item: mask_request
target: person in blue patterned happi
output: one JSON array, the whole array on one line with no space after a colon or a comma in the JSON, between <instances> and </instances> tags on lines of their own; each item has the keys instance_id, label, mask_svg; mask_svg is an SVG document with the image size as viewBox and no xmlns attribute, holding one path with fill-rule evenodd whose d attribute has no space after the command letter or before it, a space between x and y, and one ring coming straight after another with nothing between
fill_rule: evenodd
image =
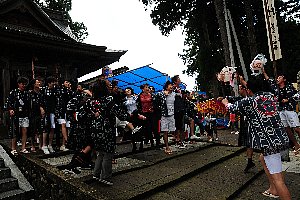
<instances>
[{"instance_id":1,"label":"person in blue patterned happi","mask_svg":"<svg viewBox=\"0 0 300 200\"><path fill-rule=\"evenodd\" d=\"M226 98L221 101L232 113L239 112L243 115L246 116L249 122L248 133L250 148L259 149L262 153L260 157L260 160L267 176L270 184L269 188L261 194L270 197L284 199L291 199L290 192L285 184L282 172L282 164L280 152L286 150L289 146L289 138L280 119L279 113L277 109L277 101L274 95L269 92L263 92L263 79L256 77L251 77L248 83L244 83L247 87L249 91L249 97L243 98L243 99L232 104L228 102Z\"/></svg>"}]
</instances>

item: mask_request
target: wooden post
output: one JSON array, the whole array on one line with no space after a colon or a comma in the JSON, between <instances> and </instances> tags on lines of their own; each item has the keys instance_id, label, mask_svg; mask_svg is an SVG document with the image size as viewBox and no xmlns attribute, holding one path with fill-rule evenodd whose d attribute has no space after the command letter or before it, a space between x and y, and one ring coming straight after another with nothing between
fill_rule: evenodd
<instances>
[{"instance_id":1,"label":"wooden post","mask_svg":"<svg viewBox=\"0 0 300 200\"><path fill-rule=\"evenodd\" d=\"M268 14L268 3L267 1L269 0L263 0L264 6L265 17L266 19L268 31L269 32L268 37L269 41L271 46L270 46L272 54L271 57L272 55L273 64L274 78L278 77L277 76L277 69L275 57L273 46L272 36L271 38L270 36L271 32L271 28Z\"/></svg>"},{"instance_id":2,"label":"wooden post","mask_svg":"<svg viewBox=\"0 0 300 200\"><path fill-rule=\"evenodd\" d=\"M244 78L246 82L248 81L248 77L247 72L243 58L242 52L240 47L239 42L235 29L231 15L230 11L228 9L227 12L228 16L230 24L230 25L232 29L233 34L235 43L237 48L238 53L241 65L242 70L243 72Z\"/></svg>"},{"instance_id":3,"label":"wooden post","mask_svg":"<svg viewBox=\"0 0 300 200\"><path fill-rule=\"evenodd\" d=\"M232 44L232 40L231 36L230 27L228 20L228 17L226 5L226 0L224 0L224 8L225 22L227 34L229 47L230 57L231 63L231 67L235 67L235 62L233 49Z\"/></svg>"},{"instance_id":4,"label":"wooden post","mask_svg":"<svg viewBox=\"0 0 300 200\"><path fill-rule=\"evenodd\" d=\"M35 59L33 55L32 59L32 63L31 61L32 67L32 79L35 79L35 70L34 61Z\"/></svg>"},{"instance_id":5,"label":"wooden post","mask_svg":"<svg viewBox=\"0 0 300 200\"><path fill-rule=\"evenodd\" d=\"M297 74L297 89L300 93L300 70ZM299 112L300 106L300 102L298 102L298 114Z\"/></svg>"}]
</instances>

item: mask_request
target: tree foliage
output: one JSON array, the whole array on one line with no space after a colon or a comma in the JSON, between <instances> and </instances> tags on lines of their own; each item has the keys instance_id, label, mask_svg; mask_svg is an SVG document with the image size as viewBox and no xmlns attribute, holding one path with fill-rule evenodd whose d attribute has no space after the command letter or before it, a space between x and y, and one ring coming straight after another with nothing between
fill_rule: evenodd
<instances>
[{"instance_id":1,"label":"tree foliage","mask_svg":"<svg viewBox=\"0 0 300 200\"><path fill-rule=\"evenodd\" d=\"M64 16L67 20L69 24L70 28L75 36L79 39L78 40L82 42L88 35L87 28L84 24L83 22L74 22L69 14L69 10L70 12L72 8L72 0L35 0L36 3L43 8L47 8L50 9L64 12Z\"/></svg>"},{"instance_id":2,"label":"tree foliage","mask_svg":"<svg viewBox=\"0 0 300 200\"><path fill-rule=\"evenodd\" d=\"M144 4L146 9L150 9L152 21L154 25L158 26L163 35L167 35L178 26L182 26L186 35L185 43L187 47L180 55L187 66L183 73L192 74L197 74L197 80L202 90L208 91L213 89L215 74L228 63L224 54L228 54L222 36L222 26L225 24L220 23L221 15L224 14L224 9L220 8L222 0L140 0ZM262 0L226 0L226 4L231 13L233 21L238 37L246 66L248 68L249 64L257 53L263 53L268 57L269 52L267 38L265 21ZM295 82L297 72L300 69L298 65L300 57L299 51L300 35L299 15L300 5L299 0L275 0L275 6L276 6L281 46L283 57L278 63L278 70L287 74L289 79ZM271 76L272 73L272 63L268 61L267 70ZM234 50L236 66L240 66L236 50ZM235 44L232 45L236 49Z\"/></svg>"}]
</instances>

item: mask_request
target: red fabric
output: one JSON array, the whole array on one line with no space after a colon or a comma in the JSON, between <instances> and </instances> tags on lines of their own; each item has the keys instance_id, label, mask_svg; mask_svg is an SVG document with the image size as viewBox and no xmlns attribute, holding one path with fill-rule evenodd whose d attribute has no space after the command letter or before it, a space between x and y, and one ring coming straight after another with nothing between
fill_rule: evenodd
<instances>
[{"instance_id":1,"label":"red fabric","mask_svg":"<svg viewBox=\"0 0 300 200\"><path fill-rule=\"evenodd\" d=\"M231 122L235 122L235 114L230 113L230 120Z\"/></svg>"},{"instance_id":2,"label":"red fabric","mask_svg":"<svg viewBox=\"0 0 300 200\"><path fill-rule=\"evenodd\" d=\"M147 94L143 93L140 96L141 104L142 108L142 112L145 113L153 112L154 111L153 106L152 98L150 93Z\"/></svg>"},{"instance_id":3,"label":"red fabric","mask_svg":"<svg viewBox=\"0 0 300 200\"><path fill-rule=\"evenodd\" d=\"M158 120L158 133L162 132L161 131L160 124L161 126L161 120Z\"/></svg>"}]
</instances>

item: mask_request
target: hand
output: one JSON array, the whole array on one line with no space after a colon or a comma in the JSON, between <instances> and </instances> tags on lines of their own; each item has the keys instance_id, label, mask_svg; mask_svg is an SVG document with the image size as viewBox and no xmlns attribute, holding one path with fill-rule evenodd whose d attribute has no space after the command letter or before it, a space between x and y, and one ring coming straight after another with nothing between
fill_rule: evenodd
<instances>
[{"instance_id":1,"label":"hand","mask_svg":"<svg viewBox=\"0 0 300 200\"><path fill-rule=\"evenodd\" d=\"M14 110L9 110L10 117L11 116L15 115L14 114Z\"/></svg>"},{"instance_id":2,"label":"hand","mask_svg":"<svg viewBox=\"0 0 300 200\"><path fill-rule=\"evenodd\" d=\"M288 101L288 99L282 99L282 103L287 103Z\"/></svg>"},{"instance_id":3,"label":"hand","mask_svg":"<svg viewBox=\"0 0 300 200\"><path fill-rule=\"evenodd\" d=\"M40 108L41 116L44 117L45 116L45 112L43 108L41 106Z\"/></svg>"},{"instance_id":4,"label":"hand","mask_svg":"<svg viewBox=\"0 0 300 200\"><path fill-rule=\"evenodd\" d=\"M226 98L222 100L222 102L225 106L229 103L227 99Z\"/></svg>"},{"instance_id":5,"label":"hand","mask_svg":"<svg viewBox=\"0 0 300 200\"><path fill-rule=\"evenodd\" d=\"M142 120L146 120L147 118L143 115L138 114L138 118Z\"/></svg>"},{"instance_id":6,"label":"hand","mask_svg":"<svg viewBox=\"0 0 300 200\"><path fill-rule=\"evenodd\" d=\"M90 90L83 90L83 92L90 96L92 96L92 94Z\"/></svg>"},{"instance_id":7,"label":"hand","mask_svg":"<svg viewBox=\"0 0 300 200\"><path fill-rule=\"evenodd\" d=\"M94 114L94 115L96 118L100 116L100 114L101 113L97 112L95 113Z\"/></svg>"},{"instance_id":8,"label":"hand","mask_svg":"<svg viewBox=\"0 0 300 200\"><path fill-rule=\"evenodd\" d=\"M222 101L223 99L223 97L217 97L218 102L219 101Z\"/></svg>"}]
</instances>

